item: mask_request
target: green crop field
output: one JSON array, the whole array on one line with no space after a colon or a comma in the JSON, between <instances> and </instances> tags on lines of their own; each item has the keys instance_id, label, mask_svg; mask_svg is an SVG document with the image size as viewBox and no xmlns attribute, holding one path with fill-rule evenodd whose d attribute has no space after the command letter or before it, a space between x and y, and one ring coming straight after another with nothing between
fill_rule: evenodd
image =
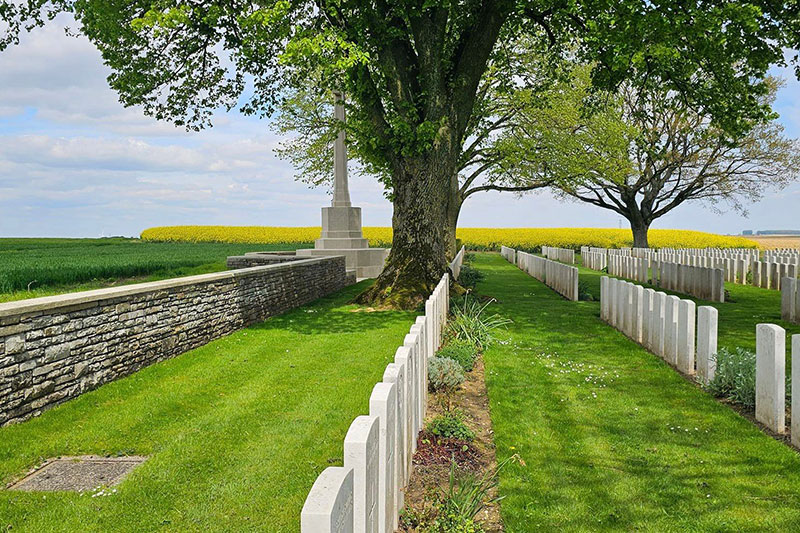
<instances>
[{"instance_id":1,"label":"green crop field","mask_svg":"<svg viewBox=\"0 0 800 533\"><path fill-rule=\"evenodd\" d=\"M262 250L291 250L305 246L301 243L283 244L168 243L164 242L143 242L137 239L115 238L98 239L0 239L0 301L5 301L42 296L75 290L83 290L136 281L143 281L224 270L227 256Z\"/></svg>"}]
</instances>

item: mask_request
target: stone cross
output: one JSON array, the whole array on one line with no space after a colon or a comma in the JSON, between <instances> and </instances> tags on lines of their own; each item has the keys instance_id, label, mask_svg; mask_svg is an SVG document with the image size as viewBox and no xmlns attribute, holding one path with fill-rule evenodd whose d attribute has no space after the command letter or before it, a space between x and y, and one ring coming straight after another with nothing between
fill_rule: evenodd
<instances>
[{"instance_id":1,"label":"stone cross","mask_svg":"<svg viewBox=\"0 0 800 533\"><path fill-rule=\"evenodd\" d=\"M346 120L344 102L344 94L339 91L334 91L334 115L335 119L342 122L342 126L339 130L334 146L334 191L332 203L332 207L351 207L351 202L349 192L347 168L347 154L345 142L345 135L344 124Z\"/></svg>"}]
</instances>

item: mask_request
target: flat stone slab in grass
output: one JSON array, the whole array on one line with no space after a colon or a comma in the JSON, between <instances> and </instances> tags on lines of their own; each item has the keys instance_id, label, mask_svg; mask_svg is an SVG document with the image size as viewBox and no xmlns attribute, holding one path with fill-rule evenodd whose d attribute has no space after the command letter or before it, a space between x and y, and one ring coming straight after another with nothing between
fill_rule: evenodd
<instances>
[{"instance_id":1,"label":"flat stone slab in grass","mask_svg":"<svg viewBox=\"0 0 800 533\"><path fill-rule=\"evenodd\" d=\"M90 456L76 456L74 457L61 457L49 460L20 480L7 487L10 490L33 491L90 491L100 486L112 486L118 484L134 468L145 461L148 457L136 456L112 457Z\"/></svg>"}]
</instances>

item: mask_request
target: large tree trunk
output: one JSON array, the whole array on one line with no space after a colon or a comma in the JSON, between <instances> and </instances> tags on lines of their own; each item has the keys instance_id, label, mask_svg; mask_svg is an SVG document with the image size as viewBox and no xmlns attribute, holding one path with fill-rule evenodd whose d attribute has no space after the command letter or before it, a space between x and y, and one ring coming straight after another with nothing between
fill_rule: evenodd
<instances>
[{"instance_id":1,"label":"large tree trunk","mask_svg":"<svg viewBox=\"0 0 800 533\"><path fill-rule=\"evenodd\" d=\"M633 217L630 221L633 237L633 246L637 248L649 248L648 241L648 233L650 224L639 217Z\"/></svg>"},{"instance_id":2,"label":"large tree trunk","mask_svg":"<svg viewBox=\"0 0 800 533\"><path fill-rule=\"evenodd\" d=\"M456 158L434 152L428 157L405 162L402 173L394 175L393 224L393 244L386 266L372 287L357 297L356 301L360 303L406 309L413 309L419 306L435 287L447 267L448 237L448 219L447 215L450 191L450 179L443 176L452 176Z\"/></svg>"},{"instance_id":3,"label":"large tree trunk","mask_svg":"<svg viewBox=\"0 0 800 533\"><path fill-rule=\"evenodd\" d=\"M459 185L458 174L454 173L451 179L446 212L446 222L447 256L448 260L452 259L458 251L456 233L460 211L463 201Z\"/></svg>"}]
</instances>

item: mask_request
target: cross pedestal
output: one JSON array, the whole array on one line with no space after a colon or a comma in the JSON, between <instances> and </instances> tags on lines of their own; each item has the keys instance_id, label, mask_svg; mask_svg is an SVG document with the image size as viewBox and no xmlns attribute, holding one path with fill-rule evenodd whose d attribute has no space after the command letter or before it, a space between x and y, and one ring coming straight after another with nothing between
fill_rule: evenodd
<instances>
[{"instance_id":1,"label":"cross pedestal","mask_svg":"<svg viewBox=\"0 0 800 533\"><path fill-rule=\"evenodd\" d=\"M331 207L322 207L322 230L321 237L315 241L315 248L297 250L297 256L313 257L340 255L345 256L347 270L355 270L357 279L377 277L383 269L389 250L382 248L370 248L367 239L363 238L360 207L353 207L350 200L347 170L347 160L344 129L340 129L334 147L334 193ZM336 119L345 122L343 94L336 92L334 111Z\"/></svg>"}]
</instances>

